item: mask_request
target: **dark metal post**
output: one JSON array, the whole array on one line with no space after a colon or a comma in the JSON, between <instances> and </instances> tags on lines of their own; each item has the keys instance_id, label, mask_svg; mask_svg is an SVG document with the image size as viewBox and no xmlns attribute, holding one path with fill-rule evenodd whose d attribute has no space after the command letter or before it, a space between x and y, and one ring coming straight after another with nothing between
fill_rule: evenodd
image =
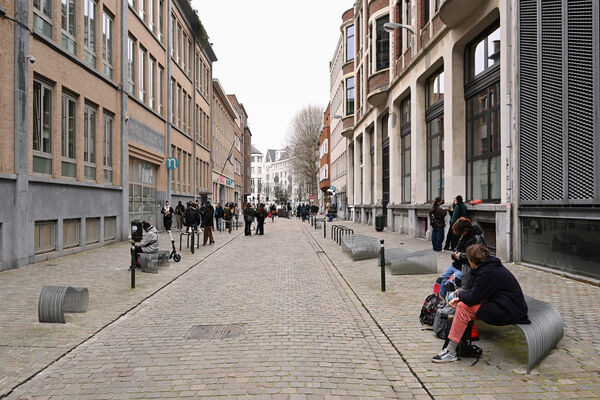
<instances>
[{"instance_id":1,"label":"dark metal post","mask_svg":"<svg viewBox=\"0 0 600 400\"><path fill-rule=\"evenodd\" d=\"M380 241L381 245L380 256L381 276L381 291L384 292L386 291L385 274L385 264L384 245L384 241L382 238Z\"/></svg>"},{"instance_id":2,"label":"dark metal post","mask_svg":"<svg viewBox=\"0 0 600 400\"><path fill-rule=\"evenodd\" d=\"M323 225L324 238L326 238L326 221L324 218Z\"/></svg>"},{"instance_id":3,"label":"dark metal post","mask_svg":"<svg viewBox=\"0 0 600 400\"><path fill-rule=\"evenodd\" d=\"M134 249L131 249L131 264L130 268L131 272L131 287L132 289L135 288L135 278L136 260L136 256L137 256Z\"/></svg>"}]
</instances>

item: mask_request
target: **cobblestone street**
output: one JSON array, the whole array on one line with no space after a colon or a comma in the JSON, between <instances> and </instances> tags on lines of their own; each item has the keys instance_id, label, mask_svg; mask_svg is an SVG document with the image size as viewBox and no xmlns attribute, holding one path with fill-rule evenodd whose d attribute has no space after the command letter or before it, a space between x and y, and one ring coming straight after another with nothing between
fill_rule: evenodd
<instances>
[{"instance_id":1,"label":"cobblestone street","mask_svg":"<svg viewBox=\"0 0 600 400\"><path fill-rule=\"evenodd\" d=\"M552 303L562 313L566 334L558 346L529 376L525 374L526 354L519 331L515 327L496 328L482 325L480 332L484 357L473 367L468 359L449 365L432 364L429 358L441 348L442 342L420 326L417 316L424 298L430 292L435 275L388 276L388 291L380 293L377 260L353 261L330 238L323 239L323 229L317 230L297 220L276 219L276 223L267 223L264 236L245 237L242 230L215 234L216 245L202 247L193 255L184 248L181 262L160 270L158 275L137 273L137 289L129 289L128 243L121 243L0 273L0 397L20 399L234 398L297 399L393 398L486 400L493 399L600 398L600 335L596 316L600 303L600 288L522 266L510 266L527 294ZM55 284L90 288L90 303L88 313L68 314L66 325L37 323L37 298L42 286ZM378 233L371 227L348 223L355 231L386 240L386 248L404 246L414 249L428 248L430 244L395 233ZM438 271L445 269L449 255L445 252L438 255ZM161 249L168 249L168 237L161 235ZM223 339L218 332L228 332Z\"/></svg>"}]
</instances>

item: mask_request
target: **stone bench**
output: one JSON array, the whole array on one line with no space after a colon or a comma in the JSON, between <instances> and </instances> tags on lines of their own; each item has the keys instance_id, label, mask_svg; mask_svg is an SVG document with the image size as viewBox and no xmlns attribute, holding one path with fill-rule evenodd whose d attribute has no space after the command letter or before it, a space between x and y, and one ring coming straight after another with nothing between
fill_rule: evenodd
<instances>
[{"instance_id":1,"label":"stone bench","mask_svg":"<svg viewBox=\"0 0 600 400\"><path fill-rule=\"evenodd\" d=\"M39 322L52 323L65 323L65 318L64 313L82 313L87 311L89 299L88 288L76 288L68 286L44 286L40 294L38 302L38 316Z\"/></svg>"},{"instance_id":2,"label":"stone bench","mask_svg":"<svg viewBox=\"0 0 600 400\"><path fill-rule=\"evenodd\" d=\"M523 333L526 339L528 355L527 368L528 375L536 364L537 365L555 346L560 340L564 334L562 317L556 308L550 304L539 300L529 296L525 295L525 300L528 307L528 317L532 324L515 324Z\"/></svg>"},{"instance_id":3,"label":"stone bench","mask_svg":"<svg viewBox=\"0 0 600 400\"><path fill-rule=\"evenodd\" d=\"M343 251L349 253L354 261L375 258L379 255L380 246L376 238L358 234L350 234L342 237L341 241Z\"/></svg>"},{"instance_id":4,"label":"stone bench","mask_svg":"<svg viewBox=\"0 0 600 400\"><path fill-rule=\"evenodd\" d=\"M141 271L147 273L158 273L159 267L164 267L168 266L169 260L169 251L159 251L155 253L140 253L139 263L141 268Z\"/></svg>"},{"instance_id":5,"label":"stone bench","mask_svg":"<svg viewBox=\"0 0 600 400\"><path fill-rule=\"evenodd\" d=\"M393 275L433 274L437 273L437 259L433 250L428 250L412 251L405 249L386 249L385 252L386 265L389 261L392 276ZM393 254L388 255L389 251Z\"/></svg>"}]
</instances>

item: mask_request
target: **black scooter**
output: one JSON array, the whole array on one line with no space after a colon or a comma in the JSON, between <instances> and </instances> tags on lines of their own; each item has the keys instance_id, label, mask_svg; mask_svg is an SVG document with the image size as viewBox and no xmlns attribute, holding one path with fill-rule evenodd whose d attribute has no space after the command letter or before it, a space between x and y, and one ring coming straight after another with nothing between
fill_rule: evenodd
<instances>
[{"instance_id":1,"label":"black scooter","mask_svg":"<svg viewBox=\"0 0 600 400\"><path fill-rule=\"evenodd\" d=\"M171 230L168 230L168 231L172 245L172 251L169 256L169 260L170 259L172 258L175 262L179 262L181 259L181 255L179 254L177 254L176 249L175 242L173 238Z\"/></svg>"}]
</instances>

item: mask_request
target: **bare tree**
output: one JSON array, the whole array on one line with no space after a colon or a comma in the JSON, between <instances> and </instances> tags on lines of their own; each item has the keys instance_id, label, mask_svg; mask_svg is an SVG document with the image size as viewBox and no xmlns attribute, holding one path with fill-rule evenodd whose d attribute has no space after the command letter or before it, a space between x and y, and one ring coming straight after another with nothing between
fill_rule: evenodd
<instances>
[{"instance_id":1,"label":"bare tree","mask_svg":"<svg viewBox=\"0 0 600 400\"><path fill-rule=\"evenodd\" d=\"M294 117L290 123L288 134L288 146L291 159L291 166L297 180L306 182L310 188L309 192L316 196L317 193L319 165L318 161L319 138L323 125L323 110L320 106L314 105L308 105L301 109Z\"/></svg>"}]
</instances>

